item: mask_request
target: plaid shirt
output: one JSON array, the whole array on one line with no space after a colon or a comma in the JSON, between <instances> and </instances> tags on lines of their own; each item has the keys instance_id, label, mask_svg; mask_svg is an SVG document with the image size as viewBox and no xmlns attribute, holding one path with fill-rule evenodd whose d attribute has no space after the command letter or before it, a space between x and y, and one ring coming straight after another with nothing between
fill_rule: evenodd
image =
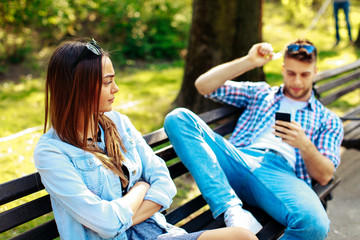
<instances>
[{"instance_id":1,"label":"plaid shirt","mask_svg":"<svg viewBox=\"0 0 360 240\"><path fill-rule=\"evenodd\" d=\"M241 82L227 81L226 84L205 97L224 103L245 109L239 118L236 126L229 140L234 145L238 148L251 145L257 136L265 130L273 125L275 120L275 112L279 109L280 101L284 96L283 91L283 86L279 87L270 87L266 82ZM301 125L306 135L313 143L317 147L318 151L333 162L336 169L340 162L340 147L343 136L343 126L339 117L321 104L312 94L306 107L297 111L295 117L295 121ZM296 159L295 168L295 175L304 181L311 186L311 179L305 168L305 164L297 148L295 148Z\"/></svg>"}]
</instances>

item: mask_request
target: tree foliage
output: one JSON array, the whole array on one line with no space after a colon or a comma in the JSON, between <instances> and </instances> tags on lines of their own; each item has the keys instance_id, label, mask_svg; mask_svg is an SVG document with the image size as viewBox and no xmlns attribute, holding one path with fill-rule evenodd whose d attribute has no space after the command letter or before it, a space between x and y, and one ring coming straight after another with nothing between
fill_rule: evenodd
<instances>
[{"instance_id":1,"label":"tree foliage","mask_svg":"<svg viewBox=\"0 0 360 240\"><path fill-rule=\"evenodd\" d=\"M315 15L315 13L313 9L314 7L319 8L319 0L281 0L282 3L286 11L285 13L287 18L290 23L295 24L299 26L304 26L308 24L309 23L309 19L312 19Z\"/></svg>"},{"instance_id":2,"label":"tree foliage","mask_svg":"<svg viewBox=\"0 0 360 240\"><path fill-rule=\"evenodd\" d=\"M61 41L79 37L94 37L100 42L109 43L108 48L114 51L115 58L120 61L127 59L173 59L178 57L178 51L186 47L186 45L191 13L191 5L190 0L181 1L161 0L80 0L19 0L15 1L0 1L0 62L9 61L15 63L23 61L27 54L32 51L39 51L42 47L57 44Z\"/></svg>"}]
</instances>

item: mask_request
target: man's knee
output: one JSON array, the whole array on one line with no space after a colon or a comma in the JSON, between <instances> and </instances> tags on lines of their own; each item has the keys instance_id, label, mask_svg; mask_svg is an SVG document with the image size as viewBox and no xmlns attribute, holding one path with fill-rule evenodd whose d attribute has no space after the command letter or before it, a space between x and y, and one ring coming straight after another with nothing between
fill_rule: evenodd
<instances>
[{"instance_id":1,"label":"man's knee","mask_svg":"<svg viewBox=\"0 0 360 240\"><path fill-rule=\"evenodd\" d=\"M293 221L289 224L288 229L289 231L293 231L294 235L298 235L299 239L325 239L329 231L330 222L327 215L325 211L311 211L310 209L307 211L302 211L298 216L294 216Z\"/></svg>"},{"instance_id":2,"label":"man's knee","mask_svg":"<svg viewBox=\"0 0 360 240\"><path fill-rule=\"evenodd\" d=\"M185 108L177 108L175 109L166 115L164 122L164 127L166 131L170 131L178 126L180 122L186 120L188 115L192 113L191 111Z\"/></svg>"},{"instance_id":3,"label":"man's knee","mask_svg":"<svg viewBox=\"0 0 360 240\"><path fill-rule=\"evenodd\" d=\"M166 115L165 120L165 122L167 122L171 121L176 120L182 116L188 111L189 111L188 109L184 108L176 108Z\"/></svg>"},{"instance_id":4,"label":"man's knee","mask_svg":"<svg viewBox=\"0 0 360 240\"><path fill-rule=\"evenodd\" d=\"M329 220L327 215L325 211L324 212L316 214L312 213L310 213L307 215L305 215L307 226L309 226L310 233L312 233L313 239L324 239L326 238L329 231L330 220Z\"/></svg>"}]
</instances>

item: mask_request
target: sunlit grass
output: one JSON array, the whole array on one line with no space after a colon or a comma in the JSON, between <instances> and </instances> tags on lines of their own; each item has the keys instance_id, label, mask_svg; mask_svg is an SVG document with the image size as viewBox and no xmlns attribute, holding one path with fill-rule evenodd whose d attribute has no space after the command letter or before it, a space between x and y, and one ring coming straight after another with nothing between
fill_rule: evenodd
<instances>
[{"instance_id":1,"label":"sunlit grass","mask_svg":"<svg viewBox=\"0 0 360 240\"><path fill-rule=\"evenodd\" d=\"M164 116L170 109L171 103L174 101L180 87L183 72L183 68L179 67L171 67L171 68L159 70L147 70L129 74L124 72L122 75L117 77L117 83L120 89L114 104L114 109L129 116L129 117L140 132L144 134L159 128L162 126Z\"/></svg>"},{"instance_id":2,"label":"sunlit grass","mask_svg":"<svg viewBox=\"0 0 360 240\"><path fill-rule=\"evenodd\" d=\"M25 129L32 127L41 125L43 122L43 116L44 96L43 92L44 86L44 79L33 79L30 77L25 77L21 79L20 83L16 84L11 82L7 82L0 84L0 110L1 108L0 120L1 124L0 129L0 138L4 137Z\"/></svg>"}]
</instances>

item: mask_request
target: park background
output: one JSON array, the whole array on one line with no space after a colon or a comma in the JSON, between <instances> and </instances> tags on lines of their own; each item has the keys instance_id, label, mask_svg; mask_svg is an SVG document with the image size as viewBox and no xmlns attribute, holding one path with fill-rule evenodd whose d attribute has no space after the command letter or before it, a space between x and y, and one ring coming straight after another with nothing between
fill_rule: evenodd
<instances>
[{"instance_id":1,"label":"park background","mask_svg":"<svg viewBox=\"0 0 360 240\"><path fill-rule=\"evenodd\" d=\"M32 152L43 130L44 114L44 85L48 60L55 47L63 41L86 37L94 37L103 48L110 51L116 72L116 81L120 89L112 108L129 116L137 129L144 134L162 127L164 116L173 108L180 105L178 100L183 82L189 43L193 9L193 0L141 0L137 1L129 0L118 1L108 0L56 0L25 0L7 1L1 0L0 5L0 165L0 183L34 172ZM264 0L250 1L238 1L246 7L257 2L261 7L261 21L258 25L258 31L262 40L271 43L276 51L281 51L286 43L297 38L308 38L318 47L319 55L318 67L320 71L337 67L359 59L360 49L349 42L343 12L339 13L341 42L335 48L335 29L331 3L314 23L325 1L315 0ZM190 176L177 179L178 192L172 207L179 205L185 199L199 193ZM360 103L360 92L356 91L327 106L340 115ZM272 85L279 85L282 80L280 72L282 59L269 62L263 69L265 80ZM360 0L352 0L350 14L353 39L359 41L360 25ZM17 232L25 231L28 226L24 225L0 235L0 239L7 239ZM0 212L16 206L17 202L0 206ZM35 220L34 225L51 218L51 214ZM240 21L248 22L252 20L251 13ZM214 1L221 5L226 5L233 1ZM229 26L219 23L225 33ZM224 47L232 50L235 46L230 45ZM197 0L195 3L212 1ZM211 24L216 24L216 16ZM256 42L248 42L249 47ZM20 201L29 201L28 197ZM202 112L200 107L196 112Z\"/></svg>"}]
</instances>

